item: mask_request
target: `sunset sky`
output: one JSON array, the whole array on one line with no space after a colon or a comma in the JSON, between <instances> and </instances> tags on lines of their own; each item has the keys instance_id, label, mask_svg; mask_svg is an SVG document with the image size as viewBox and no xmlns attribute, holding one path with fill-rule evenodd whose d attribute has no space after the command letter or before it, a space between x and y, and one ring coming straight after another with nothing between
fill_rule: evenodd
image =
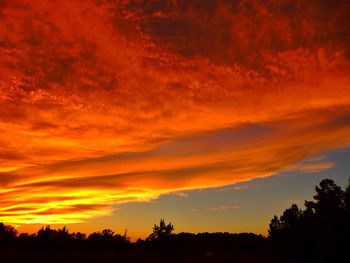
<instances>
[{"instance_id":1,"label":"sunset sky","mask_svg":"<svg viewBox=\"0 0 350 263\"><path fill-rule=\"evenodd\" d=\"M15 225L19 231L34 232L42 225L67 226L72 231L92 232L108 228L123 233L126 228L133 238L148 236L153 224L163 218L173 223L177 231L201 232L206 231L254 232L265 234L270 219L293 203L302 205L304 200L312 198L315 184L327 176L343 187L350 175L350 0L268 0L264 1L232 0L0 0L0 222Z\"/></svg>"}]
</instances>

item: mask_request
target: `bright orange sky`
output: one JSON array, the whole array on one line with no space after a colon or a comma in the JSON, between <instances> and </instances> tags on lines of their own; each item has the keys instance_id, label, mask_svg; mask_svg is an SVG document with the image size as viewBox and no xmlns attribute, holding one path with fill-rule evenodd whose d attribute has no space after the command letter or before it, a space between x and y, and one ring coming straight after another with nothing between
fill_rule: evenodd
<instances>
[{"instance_id":1,"label":"bright orange sky","mask_svg":"<svg viewBox=\"0 0 350 263\"><path fill-rule=\"evenodd\" d=\"M185 190L222 186L261 177L271 176L281 171L295 169L326 169L333 165L326 161L315 167L299 167L294 164L307 158L334 149L350 146L350 33L350 1L295 1L163 0L118 1L98 0L94 1L4 0L0 7L0 221L17 225L28 224L66 224L82 222L112 214L112 205L134 201L149 201L167 193Z\"/></svg>"}]
</instances>

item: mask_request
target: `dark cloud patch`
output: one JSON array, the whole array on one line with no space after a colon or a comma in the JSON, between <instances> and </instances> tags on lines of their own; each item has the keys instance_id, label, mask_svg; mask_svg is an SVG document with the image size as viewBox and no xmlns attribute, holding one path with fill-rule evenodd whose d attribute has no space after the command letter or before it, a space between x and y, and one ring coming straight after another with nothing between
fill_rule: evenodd
<instances>
[{"instance_id":1,"label":"dark cloud patch","mask_svg":"<svg viewBox=\"0 0 350 263\"><path fill-rule=\"evenodd\" d=\"M10 173L8 172L0 172L0 185L1 187L5 187L10 184L11 184L18 179L18 176ZM5 194L4 194L5 196L7 195ZM1 165L1 160L0 163ZM1 193L0 196L1 198Z\"/></svg>"},{"instance_id":2,"label":"dark cloud patch","mask_svg":"<svg viewBox=\"0 0 350 263\"><path fill-rule=\"evenodd\" d=\"M181 187L190 181L205 174L221 171L227 169L230 165L227 163L219 163L215 164L207 165L189 167L176 169L154 170L138 172L124 173L109 175L102 175L90 177L83 177L68 179L63 179L59 181L46 181L22 185L20 186L22 189L36 187L72 188L87 189L91 188L98 189L114 189L117 191L123 191L123 189L155 189L159 188L161 189L168 184L173 185L173 187ZM152 184L153 179L158 184Z\"/></svg>"},{"instance_id":3,"label":"dark cloud patch","mask_svg":"<svg viewBox=\"0 0 350 263\"><path fill-rule=\"evenodd\" d=\"M73 205L69 206L69 205L63 208L49 208L41 209L35 206L22 206L20 205L16 207L12 208L4 209L4 210L0 212L0 216L8 216L12 214L15 214L19 212L27 212L34 216L47 215L53 215L71 213L79 213L90 212L90 213L97 210L107 210L111 206L105 205L83 204L76 204L78 205Z\"/></svg>"},{"instance_id":4,"label":"dark cloud patch","mask_svg":"<svg viewBox=\"0 0 350 263\"><path fill-rule=\"evenodd\" d=\"M12 160L20 160L24 158L24 156L18 152L17 151L1 150L0 153L0 162L1 160L1 159Z\"/></svg>"},{"instance_id":5,"label":"dark cloud patch","mask_svg":"<svg viewBox=\"0 0 350 263\"><path fill-rule=\"evenodd\" d=\"M261 70L265 69L266 53L276 54L280 52L289 50L306 49L312 52L321 47L331 48L335 52L341 50L349 52L350 41L349 34L350 19L348 15L350 11L350 4L346 1L333 1L329 0L317 1L245 1L241 0L233 1L222 0L216 1L204 1L200 0L180 1L167 0L163 1L148 1L129 1L125 9L134 14L133 18L138 21L142 33L149 35L151 39L165 48L184 56L193 58L200 56L216 63L237 63L247 67Z\"/></svg>"},{"instance_id":6,"label":"dark cloud patch","mask_svg":"<svg viewBox=\"0 0 350 263\"><path fill-rule=\"evenodd\" d=\"M32 211L33 209L34 208L20 206L16 206L18 207L8 208L3 210L2 213L0 211L0 217L2 214L2 216L6 214L17 212L19 212Z\"/></svg>"},{"instance_id":7,"label":"dark cloud patch","mask_svg":"<svg viewBox=\"0 0 350 263\"><path fill-rule=\"evenodd\" d=\"M83 204L81 205L75 205L69 206L62 208L49 208L42 211L31 213L34 215L53 215L71 213L79 213L90 212L90 213L97 210L108 210L109 206L105 205L92 205L94 204L88 205Z\"/></svg>"},{"instance_id":8,"label":"dark cloud patch","mask_svg":"<svg viewBox=\"0 0 350 263\"><path fill-rule=\"evenodd\" d=\"M33 125L31 127L32 130L41 130L54 129L58 127L58 126L52 123L46 122L35 122L37 123L33 123Z\"/></svg>"}]
</instances>

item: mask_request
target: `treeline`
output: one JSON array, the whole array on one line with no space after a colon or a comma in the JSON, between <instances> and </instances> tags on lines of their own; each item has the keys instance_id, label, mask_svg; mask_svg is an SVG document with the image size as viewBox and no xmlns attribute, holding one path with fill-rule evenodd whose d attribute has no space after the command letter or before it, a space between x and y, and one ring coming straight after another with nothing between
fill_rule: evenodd
<instances>
[{"instance_id":1,"label":"treeline","mask_svg":"<svg viewBox=\"0 0 350 263\"><path fill-rule=\"evenodd\" d=\"M268 246L268 241L265 237L251 233L241 233L237 234L229 233L200 233L196 234L190 233L183 233L173 234L174 229L171 223L167 224L161 219L159 225L155 225L151 234L145 240L139 239L135 242L131 242L126 232L122 235L114 233L111 229L106 229L100 232L95 232L89 235L79 232L70 233L66 227L57 230L53 229L48 226L40 229L37 233L33 234L22 233L18 235L17 231L11 226L0 223L0 250L16 249L22 251L47 251L51 252L64 251L83 251L96 252L111 251L125 253L131 252L142 253L153 253L168 254L174 251L178 254L195 253L203 254L208 253L255 252L263 251Z\"/></svg>"},{"instance_id":2,"label":"treeline","mask_svg":"<svg viewBox=\"0 0 350 263\"><path fill-rule=\"evenodd\" d=\"M277 255L281 258L297 260L315 260L312 262L343 262L347 255L346 250L350 243L350 189L349 184L344 190L329 179L324 179L316 188L316 193L312 201L305 201L305 208L301 209L294 203L290 208L286 209L280 217L274 216L270 223L267 237L250 233L233 234L229 233L201 233L197 234L187 233L174 234L174 227L171 223L167 224L161 219L159 224L155 224L149 237L144 240L140 239L132 243L126 233L118 235L109 229L87 235L80 232L71 232L65 227L58 229L53 229L48 226L41 228L36 234L18 233L14 227L0 223L0 254L9 251L14 251L18 254L27 252L39 254L43 252L48 253L70 253L79 251L85 255L90 253L111 252L121 255L149 254L156 255L172 255L172 258L184 255L224 255L229 254L236 255L240 254L257 256L261 263L263 255Z\"/></svg>"},{"instance_id":3,"label":"treeline","mask_svg":"<svg viewBox=\"0 0 350 263\"><path fill-rule=\"evenodd\" d=\"M106 229L100 232L95 232L87 236L85 233L77 232L70 233L66 227L59 229L53 229L49 226L43 227L36 233L32 234L22 233L18 234L14 227L0 223L0 250L16 249L25 251L26 250L41 251L39 250L51 251L74 250L106 250L111 249L119 251L125 250L131 243L126 235L115 234L112 230Z\"/></svg>"}]
</instances>

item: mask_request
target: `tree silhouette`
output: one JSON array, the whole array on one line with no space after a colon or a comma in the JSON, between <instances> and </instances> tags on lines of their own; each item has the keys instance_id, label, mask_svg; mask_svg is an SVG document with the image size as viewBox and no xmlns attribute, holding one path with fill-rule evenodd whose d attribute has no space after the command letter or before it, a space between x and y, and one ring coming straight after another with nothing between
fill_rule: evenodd
<instances>
[{"instance_id":1,"label":"tree silhouette","mask_svg":"<svg viewBox=\"0 0 350 263\"><path fill-rule=\"evenodd\" d=\"M271 239L278 241L281 237L283 235L289 234L290 235L295 234L296 227L297 227L302 216L302 212L295 203L292 206L284 211L282 216L279 219L276 215L272 220L269 226L268 234L269 233Z\"/></svg>"},{"instance_id":2,"label":"tree silhouette","mask_svg":"<svg viewBox=\"0 0 350 263\"><path fill-rule=\"evenodd\" d=\"M281 217L281 221L285 228L289 228L295 226L298 222L300 219L302 215L302 212L295 203L290 208L286 209Z\"/></svg>"},{"instance_id":3,"label":"tree silhouette","mask_svg":"<svg viewBox=\"0 0 350 263\"><path fill-rule=\"evenodd\" d=\"M102 229L101 235L102 233L102 238L107 239L113 239L114 235L114 231L113 231L110 229L104 229L103 231Z\"/></svg>"},{"instance_id":4,"label":"tree silhouette","mask_svg":"<svg viewBox=\"0 0 350 263\"><path fill-rule=\"evenodd\" d=\"M62 229L58 229L56 235L58 236L55 238L61 242L68 242L71 238L71 234L70 236L69 231L67 227L65 225Z\"/></svg>"},{"instance_id":5,"label":"tree silhouette","mask_svg":"<svg viewBox=\"0 0 350 263\"><path fill-rule=\"evenodd\" d=\"M52 241L50 240L54 240L57 236L57 230L53 230L48 224L45 228L43 226L37 233L37 239L46 243Z\"/></svg>"},{"instance_id":6,"label":"tree silhouette","mask_svg":"<svg viewBox=\"0 0 350 263\"><path fill-rule=\"evenodd\" d=\"M106 250L114 250L123 251L127 249L130 243L129 239L126 235L126 232L124 235L116 234L110 229L105 229L101 231L103 232L95 232L89 235L87 240L88 242L88 247L93 250L97 251Z\"/></svg>"},{"instance_id":7,"label":"tree silhouette","mask_svg":"<svg viewBox=\"0 0 350 263\"><path fill-rule=\"evenodd\" d=\"M283 230L283 225L279 218L275 215L271 221L269 225L269 228L268 232L270 237L273 241L278 240L280 235Z\"/></svg>"},{"instance_id":8,"label":"tree silhouette","mask_svg":"<svg viewBox=\"0 0 350 263\"><path fill-rule=\"evenodd\" d=\"M346 210L348 206L349 198L349 185L344 192L333 180L327 179L323 179L315 189L316 193L313 197L314 201L305 201L305 210L300 210L296 204L285 210L281 217L274 216L269 226L269 237L279 252L290 257L313 258L321 258L331 260L337 259L343 256L345 251L345 245L349 240L350 217Z\"/></svg>"},{"instance_id":9,"label":"tree silhouette","mask_svg":"<svg viewBox=\"0 0 350 263\"><path fill-rule=\"evenodd\" d=\"M343 208L343 194L344 194L341 188L337 185L336 185L334 181L329 179L325 179L321 181L319 186L316 186L315 190L317 194L313 197L316 201L315 205L314 205L316 214L317 213L324 214L329 214L330 212L334 212L335 210L339 210Z\"/></svg>"},{"instance_id":10,"label":"tree silhouette","mask_svg":"<svg viewBox=\"0 0 350 263\"><path fill-rule=\"evenodd\" d=\"M76 233L72 233L71 236L73 240L81 241L86 240L86 234L84 233L78 232L74 232Z\"/></svg>"},{"instance_id":11,"label":"tree silhouette","mask_svg":"<svg viewBox=\"0 0 350 263\"><path fill-rule=\"evenodd\" d=\"M16 238L18 233L16 229L13 227L9 225L6 225L2 223L0 223L0 249L6 247L8 247Z\"/></svg>"},{"instance_id":12,"label":"tree silhouette","mask_svg":"<svg viewBox=\"0 0 350 263\"><path fill-rule=\"evenodd\" d=\"M166 224L164 219L160 219L160 221L159 225L155 224L154 223L153 231L148 238L148 240L154 240L161 239L167 237L168 237L171 235L175 228L174 227L171 223L171 222L168 224Z\"/></svg>"}]
</instances>

